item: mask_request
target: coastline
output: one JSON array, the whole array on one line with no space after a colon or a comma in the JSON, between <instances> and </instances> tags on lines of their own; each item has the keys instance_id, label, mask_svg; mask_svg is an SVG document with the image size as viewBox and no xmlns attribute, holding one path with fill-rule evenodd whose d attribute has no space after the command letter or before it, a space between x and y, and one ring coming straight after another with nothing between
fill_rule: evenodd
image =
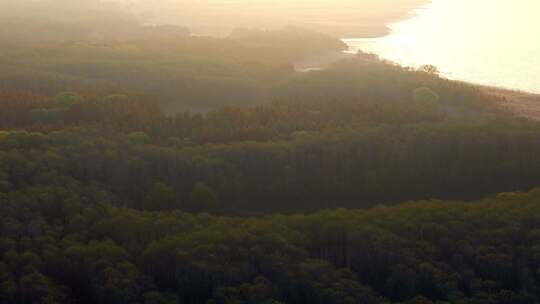
<instances>
[{"instance_id":1,"label":"coastline","mask_svg":"<svg viewBox=\"0 0 540 304\"><path fill-rule=\"evenodd\" d=\"M396 9L393 14L381 17L382 24L380 20L376 21L372 21L373 23L371 27L367 26L347 35L344 36L340 39L371 39L380 38L391 34L392 30L391 25L404 21L408 20L417 16L417 11L428 6L432 3L432 0L421 0L411 4L407 5L404 7L394 8Z\"/></svg>"},{"instance_id":2,"label":"coastline","mask_svg":"<svg viewBox=\"0 0 540 304\"><path fill-rule=\"evenodd\" d=\"M449 79L447 80L459 82L478 88L485 94L499 97L501 100L498 105L506 111L517 116L538 121L540 121L540 93L536 93L522 90L504 87L491 86L464 80ZM391 25L397 23L408 20L410 18L414 18L416 11L429 5L433 2L430 0L419 6L410 9L408 17L395 20L392 22L386 23L386 28L388 31L382 35L368 35L352 38L341 38L344 43L348 39L374 39L383 37L387 35L391 34ZM348 54L352 56L357 54L349 49ZM343 57L347 59L352 57ZM360 52L363 50L357 50Z\"/></svg>"},{"instance_id":3,"label":"coastline","mask_svg":"<svg viewBox=\"0 0 540 304\"><path fill-rule=\"evenodd\" d=\"M496 96L500 98L499 106L506 111L517 116L538 121L540 121L540 94L507 88L484 85L466 81L448 79L451 81L459 82L479 89L485 94ZM344 51L342 52L333 52L318 56L309 57L294 63L295 70L302 73L327 69L337 62L347 59L355 58L358 55Z\"/></svg>"},{"instance_id":4,"label":"coastline","mask_svg":"<svg viewBox=\"0 0 540 304\"><path fill-rule=\"evenodd\" d=\"M363 38L378 38L383 37L391 33L390 25L396 23L413 18L416 14L416 10L431 4L433 0L378 0L372 2L368 1L361 7L349 6L346 11L341 12L336 16L328 16L320 11L321 18L309 18L307 22L301 17L295 22L288 21L291 24L307 28L340 38L348 37Z\"/></svg>"},{"instance_id":5,"label":"coastline","mask_svg":"<svg viewBox=\"0 0 540 304\"><path fill-rule=\"evenodd\" d=\"M502 87L490 86L463 80L448 79L463 83L478 88L485 94L496 96L500 98L499 106L506 111L517 116L529 119L540 121L540 93L529 92L516 89ZM413 18L416 14L418 10L431 4L433 0L421 0L405 9L402 7L396 7L394 11L395 15L391 16L388 15L377 21L364 20L364 24L359 26L355 31L356 34L352 34L341 36L341 40L352 39L376 39L391 34L391 25L397 23ZM356 57L356 53L349 48L347 51L329 53L318 56L314 56L295 62L294 67L299 72L308 72L318 70L323 70L342 60ZM385 20L381 25L380 20Z\"/></svg>"}]
</instances>

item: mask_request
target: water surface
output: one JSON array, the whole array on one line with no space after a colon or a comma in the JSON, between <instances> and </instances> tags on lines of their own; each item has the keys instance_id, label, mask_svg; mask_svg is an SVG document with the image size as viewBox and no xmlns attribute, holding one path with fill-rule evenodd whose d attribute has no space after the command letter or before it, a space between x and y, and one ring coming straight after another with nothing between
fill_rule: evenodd
<instances>
[{"instance_id":1,"label":"water surface","mask_svg":"<svg viewBox=\"0 0 540 304\"><path fill-rule=\"evenodd\" d=\"M433 64L448 78L468 81L477 83L540 93L540 0L434 0L432 3L416 11L416 17L405 21L390 25L393 34L380 38L368 39L343 39L350 47L350 52L361 50L377 54L381 57L408 66L416 67L426 64Z\"/></svg>"}]
</instances>

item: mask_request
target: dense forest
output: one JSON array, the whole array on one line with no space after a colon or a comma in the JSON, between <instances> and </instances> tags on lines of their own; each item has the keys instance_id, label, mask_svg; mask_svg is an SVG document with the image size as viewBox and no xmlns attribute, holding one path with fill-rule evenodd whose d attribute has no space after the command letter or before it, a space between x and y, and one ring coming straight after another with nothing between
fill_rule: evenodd
<instances>
[{"instance_id":1,"label":"dense forest","mask_svg":"<svg viewBox=\"0 0 540 304\"><path fill-rule=\"evenodd\" d=\"M59 44L31 46L18 44L1 47L0 65L4 68L0 78L0 88L14 89L51 96L67 88L81 92L104 95L120 92L135 92L148 94L158 99L167 111L192 110L206 110L216 106L249 104L258 101L267 95L268 88L275 83L293 76L294 70L292 61L306 57L342 50L346 47L342 42L326 36L297 28L287 28L277 31L262 31L255 34L265 39L254 39L250 31L240 31L246 33L224 38L194 37L186 35L177 35L174 29L151 27L151 34L148 39L143 38L108 42L94 41L69 41Z\"/></svg>"},{"instance_id":2,"label":"dense forest","mask_svg":"<svg viewBox=\"0 0 540 304\"><path fill-rule=\"evenodd\" d=\"M295 303L519 304L538 303L540 298L540 123L513 116L500 106L503 100L475 86L439 77L435 68L408 69L360 52L325 69L302 72L294 70L294 61L344 50L346 46L335 38L293 26L275 30L237 29L225 38L195 36L184 27L144 25L111 5L106 14L99 10L78 21L76 7L65 4L58 18L50 18L50 7L43 7L27 17L41 21L37 24L5 15L0 22L0 68L0 303L222 304ZM11 9L29 9L19 3Z\"/></svg>"},{"instance_id":3,"label":"dense forest","mask_svg":"<svg viewBox=\"0 0 540 304\"><path fill-rule=\"evenodd\" d=\"M206 211L242 215L270 212L314 211L319 209L340 207L363 208L378 203L394 204L409 200L428 199L476 199L499 192L527 190L537 185L540 175L537 159L540 151L539 124L510 116L497 107L497 98L485 95L475 87L442 79L435 75L403 68L361 56L324 71L298 74L286 82L275 86L268 93L272 101L243 106L217 108L205 114L184 112L166 115L160 108L158 101L143 94L83 95L73 92L63 92L54 97L38 96L33 93L10 90L0 90L1 102L0 126L5 130L0 138L0 158L5 165L0 167L7 191L18 191L41 184L76 188L80 185L91 185L117 204L142 210L163 210Z\"/></svg>"},{"instance_id":4,"label":"dense forest","mask_svg":"<svg viewBox=\"0 0 540 304\"><path fill-rule=\"evenodd\" d=\"M166 112L193 111L204 112L219 106L252 104L268 98L268 91L271 86L294 76L294 62L310 56L317 56L345 50L347 45L335 38L300 28L292 27L269 31L242 29L237 29L226 38L207 37L190 35L189 29L171 25L149 26L133 24L113 15L97 27L91 27L92 23L81 29L72 25L72 18L58 24L45 22L36 29L24 27L35 24L24 20L18 21L0 20L0 42L0 64L2 71L0 78L0 88L29 92L40 95L53 96L65 90L103 96L123 92L145 94L157 99ZM61 39L56 39L56 35L60 35Z\"/></svg>"},{"instance_id":5,"label":"dense forest","mask_svg":"<svg viewBox=\"0 0 540 304\"><path fill-rule=\"evenodd\" d=\"M0 299L5 303L533 303L540 298L537 253L539 192L509 193L476 202L459 201L534 188L539 181L540 124L511 116L497 106L499 100L470 85L448 81L430 73L401 68L363 54L323 71L300 73L269 87L267 96L251 105L218 107L206 113L164 113L159 100L151 95L125 91L115 93L62 91L52 96L22 89L0 90L0 211L2 218L0 245ZM429 200L395 207L370 207L400 203L412 200ZM289 213L318 211L307 216ZM278 212L291 215L263 215Z\"/></svg>"},{"instance_id":6,"label":"dense forest","mask_svg":"<svg viewBox=\"0 0 540 304\"><path fill-rule=\"evenodd\" d=\"M2 259L0 263L0 302L5 303L143 303L147 304L190 303L402 303L419 304L440 303L495 304L538 303L540 296L539 258L540 222L538 217L540 202L539 189L528 193L508 193L477 202L424 201L391 208L380 206L368 211L337 210L305 215L277 215L252 218L238 218L176 212L144 212L113 206L97 191L81 185L78 193L62 187L42 185L23 191L0 195L0 204L3 217L0 244Z\"/></svg>"}]
</instances>

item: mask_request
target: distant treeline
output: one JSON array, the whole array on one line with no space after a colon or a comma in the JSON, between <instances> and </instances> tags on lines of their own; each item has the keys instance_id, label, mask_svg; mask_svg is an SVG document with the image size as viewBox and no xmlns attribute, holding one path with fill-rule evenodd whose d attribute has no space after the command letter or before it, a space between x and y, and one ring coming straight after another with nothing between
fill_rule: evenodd
<instances>
[{"instance_id":1,"label":"distant treeline","mask_svg":"<svg viewBox=\"0 0 540 304\"><path fill-rule=\"evenodd\" d=\"M185 113L169 116L162 114L157 103L142 95L81 96L70 91L49 99L15 91L1 91L1 108L8 109L0 114L1 125L5 130L0 138L0 167L7 193L45 184L72 188L82 184L91 186L117 204L143 210L167 210L204 211L240 214L305 211L339 207L363 208L378 203L394 204L409 200L437 198L446 199L473 199L503 191L525 190L534 187L540 179L538 156L540 152L540 124L513 118L495 108L497 98L484 95L476 88L446 80L424 72L412 71L369 59L356 59L338 65L330 70L299 75L272 90L272 102L250 107L230 107L212 111L206 115Z\"/></svg>"},{"instance_id":2,"label":"distant treeline","mask_svg":"<svg viewBox=\"0 0 540 304\"><path fill-rule=\"evenodd\" d=\"M74 90L88 94L113 94L117 92L137 92L153 96L167 111L175 112L186 110L206 111L223 105L242 105L259 103L268 100L267 91L269 87L294 76L293 61L311 56L344 50L346 46L337 39L301 29L289 27L279 31L249 31L250 35L242 35L229 38L191 37L187 35L177 35L174 28L162 27L145 27L136 32L144 36L119 39L92 40L87 38L70 40L62 43L46 43L31 45L19 43L0 46L0 65L3 71L0 77L0 88L21 90L52 97L60 91Z\"/></svg>"}]
</instances>

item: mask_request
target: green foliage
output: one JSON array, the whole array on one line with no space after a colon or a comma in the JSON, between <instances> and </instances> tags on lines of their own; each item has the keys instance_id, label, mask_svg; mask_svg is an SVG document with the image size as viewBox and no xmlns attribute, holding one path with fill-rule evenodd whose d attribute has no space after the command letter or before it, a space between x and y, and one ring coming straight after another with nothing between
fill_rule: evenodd
<instances>
[{"instance_id":1,"label":"green foliage","mask_svg":"<svg viewBox=\"0 0 540 304\"><path fill-rule=\"evenodd\" d=\"M440 72L436 66L432 65L424 65L419 68L419 71L434 75L438 75Z\"/></svg>"},{"instance_id":2,"label":"green foliage","mask_svg":"<svg viewBox=\"0 0 540 304\"><path fill-rule=\"evenodd\" d=\"M218 208L218 204L216 195L214 191L209 186L202 182L196 183L192 192L191 191L190 199L191 209L197 211L214 211Z\"/></svg>"},{"instance_id":3,"label":"green foliage","mask_svg":"<svg viewBox=\"0 0 540 304\"><path fill-rule=\"evenodd\" d=\"M54 102L54 106L58 108L68 108L72 106L81 102L82 101L82 97L76 93L74 92L62 92L55 97Z\"/></svg>"},{"instance_id":4,"label":"green foliage","mask_svg":"<svg viewBox=\"0 0 540 304\"><path fill-rule=\"evenodd\" d=\"M170 294L157 292L148 292L143 295L144 299L144 304L175 304L179 302L174 294Z\"/></svg>"},{"instance_id":5,"label":"green foliage","mask_svg":"<svg viewBox=\"0 0 540 304\"><path fill-rule=\"evenodd\" d=\"M347 45L341 41L327 35L292 26L279 30L268 31L252 29L242 29L238 28L232 31L231 38L253 48L259 49L263 57L278 56L283 58L290 57L297 59L303 59L311 54L322 54L334 51L337 52L347 50Z\"/></svg>"},{"instance_id":6,"label":"green foliage","mask_svg":"<svg viewBox=\"0 0 540 304\"><path fill-rule=\"evenodd\" d=\"M9 150L18 148L21 149L38 149L42 147L46 144L47 140L47 136L43 134L38 132L16 131L12 131L7 134L0 142L0 147Z\"/></svg>"},{"instance_id":7,"label":"green foliage","mask_svg":"<svg viewBox=\"0 0 540 304\"><path fill-rule=\"evenodd\" d=\"M107 205L91 187L67 183L69 196L61 197L54 188L26 189L13 196L18 200L2 200L3 223L0 232L0 273L1 299L9 303L25 303L29 299L38 303L179 303L192 301L196 303L423 303L537 303L540 282L537 276L540 234L539 208L540 202L539 190L523 193L511 193L473 202L449 201L421 201L394 207L379 207L368 210L336 210L303 215L277 215L245 218L187 214L180 212L144 212ZM37 203L38 198L53 196L54 201L64 206L62 210ZM6 224L18 221L18 236L12 239ZM76 201L87 199L92 202L80 207ZM41 219L41 234L35 228L37 219ZM20 218L21 210L28 210L24 218ZM75 219L83 225L73 225Z\"/></svg>"},{"instance_id":8,"label":"green foliage","mask_svg":"<svg viewBox=\"0 0 540 304\"><path fill-rule=\"evenodd\" d=\"M132 132L126 135L127 140L132 144L137 145L143 145L148 144L151 142L151 138L144 132L140 131L135 131L137 132Z\"/></svg>"},{"instance_id":9,"label":"green foliage","mask_svg":"<svg viewBox=\"0 0 540 304\"><path fill-rule=\"evenodd\" d=\"M32 122L38 124L48 124L57 122L62 119L67 111L65 108L53 108L49 109L38 109L32 110L30 114L32 118Z\"/></svg>"},{"instance_id":10,"label":"green foliage","mask_svg":"<svg viewBox=\"0 0 540 304\"><path fill-rule=\"evenodd\" d=\"M317 51L340 49L336 40L291 28L281 32L245 32L229 39L196 37L150 38L101 46L81 45L2 49L0 88L0 163L0 303L135 303L156 304L189 303L313 303L317 304L382 303L538 303L540 299L540 220L540 190L517 192L538 186L540 175L540 123L513 118L494 106L500 99L484 94L477 88L386 63L367 56L341 62L327 70L300 74L287 65L295 56L312 54L305 46L316 46ZM172 111L187 105L200 113L162 111L160 104ZM442 200L373 207L434 198ZM48 97L70 88L83 95L67 92L52 98ZM482 201L463 202L502 193Z\"/></svg>"},{"instance_id":11,"label":"green foliage","mask_svg":"<svg viewBox=\"0 0 540 304\"><path fill-rule=\"evenodd\" d=\"M175 192L173 188L162 183L157 182L150 187L147 193L145 198L144 209L149 210L170 210L176 208L176 196Z\"/></svg>"},{"instance_id":12,"label":"green foliage","mask_svg":"<svg viewBox=\"0 0 540 304\"><path fill-rule=\"evenodd\" d=\"M61 118L47 119L50 109L44 104L30 102L32 95L0 90L0 103L14 99L27 106L14 109L5 121L9 135L0 141L0 162L6 164L2 188L16 191L28 186L55 185L54 180L96 184L100 192L115 198L116 204L144 210L163 210L178 209L186 211L255 214L270 212L303 212L338 207L365 208L377 203L396 204L410 200L435 198L446 199L474 199L500 192L526 190L535 186L540 177L535 155L540 155L540 124L511 118L493 106L499 99L485 95L473 87L376 61L359 58L341 63L325 71L301 74L272 89L273 102L255 106L226 107L204 114L184 113L166 116L151 97L134 93L111 97L109 93L84 96L85 102L61 111ZM39 120L28 118L39 111L48 109ZM204 187L195 186L200 180L205 182ZM6 102L6 107L11 108L14 104Z\"/></svg>"},{"instance_id":13,"label":"green foliage","mask_svg":"<svg viewBox=\"0 0 540 304\"><path fill-rule=\"evenodd\" d=\"M13 43L7 43L10 39L0 32L0 40L7 42L0 47L2 71L0 78L0 89L18 90L46 96L56 97L49 106L65 108L81 103L81 96L74 91L86 96L88 92L109 96L108 101L121 99L126 93L150 93L167 111L176 112L189 110L204 111L226 105L244 105L271 99L268 91L273 85L294 75L293 62L306 56L315 56L342 49L346 46L338 39L305 30L294 28L257 33L240 39L201 37L191 37L186 33L178 33L181 28L173 26L148 27L137 24L136 20L114 19L105 18L92 28L75 26L71 28L57 19L58 25L45 20L41 28L26 28L27 24L19 24L20 20L13 20L4 26L12 32L19 32ZM90 19L89 10L85 14L85 20ZM102 37L97 41L92 37L97 35ZM36 42L48 39L43 45ZM84 23L81 19L75 21L79 24ZM107 28L102 24L111 24Z\"/></svg>"}]
</instances>

